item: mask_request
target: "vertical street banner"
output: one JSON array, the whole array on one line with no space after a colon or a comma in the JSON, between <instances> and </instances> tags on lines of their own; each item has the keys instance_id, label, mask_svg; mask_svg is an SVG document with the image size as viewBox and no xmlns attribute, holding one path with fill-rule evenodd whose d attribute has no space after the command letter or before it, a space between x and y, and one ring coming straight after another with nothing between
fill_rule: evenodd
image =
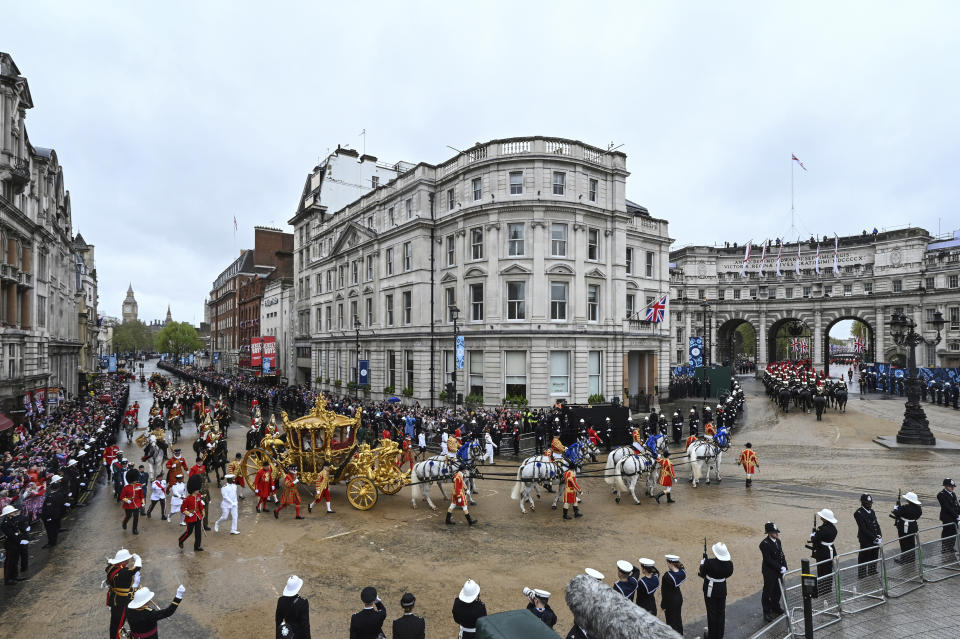
<instances>
[{"instance_id":1,"label":"vertical street banner","mask_svg":"<svg viewBox=\"0 0 960 639\"><path fill-rule=\"evenodd\" d=\"M188 358L190 366L194 364L194 355L195 354L191 353Z\"/></svg>"},{"instance_id":2,"label":"vertical street banner","mask_svg":"<svg viewBox=\"0 0 960 639\"><path fill-rule=\"evenodd\" d=\"M703 337L689 337L689 360L690 366L697 367L703 367Z\"/></svg>"},{"instance_id":3,"label":"vertical street banner","mask_svg":"<svg viewBox=\"0 0 960 639\"><path fill-rule=\"evenodd\" d=\"M250 367L259 369L262 365L262 338L258 337L252 337L250 347Z\"/></svg>"},{"instance_id":4,"label":"vertical street banner","mask_svg":"<svg viewBox=\"0 0 960 639\"><path fill-rule=\"evenodd\" d=\"M360 386L362 386L370 384L370 379L369 360L363 359L359 360L358 377L358 382Z\"/></svg>"},{"instance_id":5,"label":"vertical street banner","mask_svg":"<svg viewBox=\"0 0 960 639\"><path fill-rule=\"evenodd\" d=\"M458 335L456 339L455 358L455 366L458 371L464 368L465 350L465 343L463 335Z\"/></svg>"},{"instance_id":6,"label":"vertical street banner","mask_svg":"<svg viewBox=\"0 0 960 639\"><path fill-rule=\"evenodd\" d=\"M213 354L213 360L214 364L219 363L220 357L220 352L216 351Z\"/></svg>"},{"instance_id":7,"label":"vertical street banner","mask_svg":"<svg viewBox=\"0 0 960 639\"><path fill-rule=\"evenodd\" d=\"M114 373L117 372L118 367L116 355L110 355L108 362L108 372Z\"/></svg>"},{"instance_id":8,"label":"vertical street banner","mask_svg":"<svg viewBox=\"0 0 960 639\"><path fill-rule=\"evenodd\" d=\"M276 336L267 336L262 338L262 357L265 366L268 361L271 370L276 370L278 366L278 357L276 345ZM266 367L263 372L267 372Z\"/></svg>"}]
</instances>

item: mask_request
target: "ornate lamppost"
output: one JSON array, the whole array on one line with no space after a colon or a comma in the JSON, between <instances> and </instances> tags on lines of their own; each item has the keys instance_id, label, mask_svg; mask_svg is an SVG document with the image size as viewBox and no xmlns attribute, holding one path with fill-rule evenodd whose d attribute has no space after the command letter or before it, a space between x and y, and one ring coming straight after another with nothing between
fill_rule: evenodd
<instances>
[{"instance_id":1,"label":"ornate lamppost","mask_svg":"<svg viewBox=\"0 0 960 639\"><path fill-rule=\"evenodd\" d=\"M941 312L937 311L927 324L938 332L935 339L926 340L921 333L915 331L916 322L902 313L894 313L891 317L890 325L892 337L896 345L908 347L906 391L907 397L904 419L896 438L898 443L905 444L936 445L936 440L929 428L929 424L924 411L920 404L920 392L917 374L915 349L922 344L935 345L941 342L941 331L945 323Z\"/></svg>"}]
</instances>

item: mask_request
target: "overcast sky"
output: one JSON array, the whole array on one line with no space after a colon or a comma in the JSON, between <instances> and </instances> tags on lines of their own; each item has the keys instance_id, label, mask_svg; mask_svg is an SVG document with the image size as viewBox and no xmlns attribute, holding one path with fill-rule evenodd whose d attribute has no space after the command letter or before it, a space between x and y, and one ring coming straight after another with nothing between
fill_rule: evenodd
<instances>
[{"instance_id":1,"label":"overcast sky","mask_svg":"<svg viewBox=\"0 0 960 639\"><path fill-rule=\"evenodd\" d=\"M790 153L804 161L808 171L797 170L795 198L800 234L857 234L864 228L921 225L935 233L960 227L957 147L960 6L950 2L893 3L649 2L246 2L31 2L4 2L0 49L9 52L29 81L35 105L26 118L32 143L57 149L72 198L74 225L97 250L101 314L118 316L128 283L133 282L142 320L162 318L169 302L175 319L198 323L211 282L241 249L252 245L254 224L281 226L293 215L306 173L337 143L361 148L360 130L367 129L366 151L386 161L439 162L476 141L537 134L579 139L598 146L621 143L629 164L628 197L668 220L675 246L790 235Z\"/></svg>"}]
</instances>

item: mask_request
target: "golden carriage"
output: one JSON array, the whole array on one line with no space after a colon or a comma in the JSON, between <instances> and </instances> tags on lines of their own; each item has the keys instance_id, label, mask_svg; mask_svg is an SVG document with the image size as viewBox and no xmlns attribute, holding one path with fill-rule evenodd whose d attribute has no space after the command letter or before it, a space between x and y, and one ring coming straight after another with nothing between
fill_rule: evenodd
<instances>
[{"instance_id":1,"label":"golden carriage","mask_svg":"<svg viewBox=\"0 0 960 639\"><path fill-rule=\"evenodd\" d=\"M368 510L377 503L378 491L390 495L398 493L410 480L410 474L401 470L398 465L401 454L400 446L392 440L382 438L375 448L365 443L357 445L354 439L361 424L361 408L353 417L341 415L326 409L324 400L318 399L313 408L303 417L290 421L285 411L281 413L285 438L273 437L269 433L262 439L259 447L248 450L242 461L242 472L248 486L254 488L255 478L265 461L271 464L274 482L283 475L285 468L297 467L300 484L309 488L312 496L314 484L326 461L331 464L331 484L347 482L347 498L352 506L360 510Z\"/></svg>"}]
</instances>

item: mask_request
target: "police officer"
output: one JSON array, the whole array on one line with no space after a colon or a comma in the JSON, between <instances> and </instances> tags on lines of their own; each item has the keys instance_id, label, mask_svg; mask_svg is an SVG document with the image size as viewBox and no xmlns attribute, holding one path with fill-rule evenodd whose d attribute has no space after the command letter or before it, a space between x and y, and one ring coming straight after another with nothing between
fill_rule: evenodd
<instances>
[{"instance_id":1,"label":"police officer","mask_svg":"<svg viewBox=\"0 0 960 639\"><path fill-rule=\"evenodd\" d=\"M908 491L903 497L906 503L898 503L892 513L897 528L902 556L894 561L898 563L914 563L916 554L912 552L916 545L916 534L919 530L918 521L922 514L921 503L916 494Z\"/></svg>"},{"instance_id":2,"label":"police officer","mask_svg":"<svg viewBox=\"0 0 960 639\"><path fill-rule=\"evenodd\" d=\"M823 509L816 514L821 520L821 524L811 535L811 548L814 560L817 564L818 580L818 591L821 595L831 591L832 585L833 562L829 561L836 555L834 544L837 534L836 524L838 521L831 510Z\"/></svg>"},{"instance_id":3,"label":"police officer","mask_svg":"<svg viewBox=\"0 0 960 639\"><path fill-rule=\"evenodd\" d=\"M879 554L879 547L882 542L882 533L875 513L873 509L873 500L871 495L863 494L860 499L861 505L854 514L858 529L857 535L861 550L858 556L858 578L863 578L869 575L877 574L877 561Z\"/></svg>"},{"instance_id":4,"label":"police officer","mask_svg":"<svg viewBox=\"0 0 960 639\"><path fill-rule=\"evenodd\" d=\"M955 493L956 484L953 479L947 478L943 480L943 489L938 493L937 498L940 505L940 520L943 525L941 536L942 540L942 550L944 554L956 552L958 524L960 520L960 503Z\"/></svg>"},{"instance_id":5,"label":"police officer","mask_svg":"<svg viewBox=\"0 0 960 639\"><path fill-rule=\"evenodd\" d=\"M703 591L707 617L707 627L704 635L705 639L722 639L724 635L725 621L725 607L727 591L726 581L733 573L733 564L728 550L725 544L717 541L712 548L714 558L708 558L705 551L701 562L698 574L703 580Z\"/></svg>"},{"instance_id":6,"label":"police officer","mask_svg":"<svg viewBox=\"0 0 960 639\"><path fill-rule=\"evenodd\" d=\"M769 622L784 613L780 605L781 593L781 577L787 570L787 565L779 536L780 531L773 522L766 522L765 527L766 536L759 545L762 556L762 564L761 571L763 578L763 586L761 601L765 621Z\"/></svg>"}]
</instances>

